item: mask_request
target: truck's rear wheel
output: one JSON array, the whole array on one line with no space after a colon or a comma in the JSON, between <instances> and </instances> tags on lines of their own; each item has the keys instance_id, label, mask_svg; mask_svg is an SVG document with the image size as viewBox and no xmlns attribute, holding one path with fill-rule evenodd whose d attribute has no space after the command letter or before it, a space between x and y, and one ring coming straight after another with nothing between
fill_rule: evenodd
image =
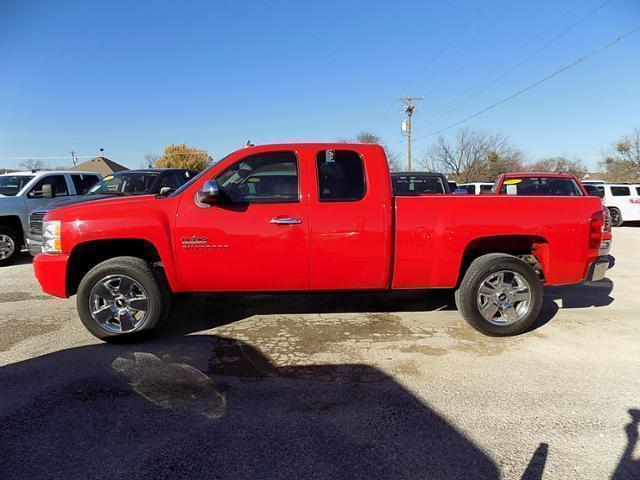
<instances>
[{"instance_id":1,"label":"truck's rear wheel","mask_svg":"<svg viewBox=\"0 0 640 480\"><path fill-rule=\"evenodd\" d=\"M102 340L113 341L138 337L156 328L166 315L169 308L169 297L162 284L156 278L148 263L137 257L117 257L105 261L92 268L80 282L77 294L77 308L82 323L93 335Z\"/></svg>"},{"instance_id":2,"label":"truck's rear wheel","mask_svg":"<svg viewBox=\"0 0 640 480\"><path fill-rule=\"evenodd\" d=\"M609 208L609 211L611 219L611 223L613 227L617 227L621 226L624 222L620 211L616 208Z\"/></svg>"},{"instance_id":3,"label":"truck's rear wheel","mask_svg":"<svg viewBox=\"0 0 640 480\"><path fill-rule=\"evenodd\" d=\"M487 335L496 336L506 336L517 335L526 331L537 318L542 307L543 291L541 282L535 271L526 263L516 257L505 254L489 254L480 257L473 261L466 272L459 289L456 293L456 303L466 321L477 330Z\"/></svg>"},{"instance_id":4,"label":"truck's rear wheel","mask_svg":"<svg viewBox=\"0 0 640 480\"><path fill-rule=\"evenodd\" d=\"M0 227L0 267L8 265L14 262L20 251L21 244L20 235L11 228L4 227Z\"/></svg>"}]
</instances>

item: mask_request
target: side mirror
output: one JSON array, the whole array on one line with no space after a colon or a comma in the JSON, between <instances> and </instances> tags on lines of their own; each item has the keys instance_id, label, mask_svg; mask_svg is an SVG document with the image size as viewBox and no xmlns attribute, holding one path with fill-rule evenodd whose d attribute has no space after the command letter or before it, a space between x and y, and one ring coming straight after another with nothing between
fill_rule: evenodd
<instances>
[{"instance_id":1,"label":"side mirror","mask_svg":"<svg viewBox=\"0 0 640 480\"><path fill-rule=\"evenodd\" d=\"M159 192L159 195L164 196L165 196L172 192L173 190L172 188L167 186L168 187L162 187Z\"/></svg>"},{"instance_id":2,"label":"side mirror","mask_svg":"<svg viewBox=\"0 0 640 480\"><path fill-rule=\"evenodd\" d=\"M42 189L42 197L40 198L53 198L53 194L52 185L50 184L43 184Z\"/></svg>"},{"instance_id":3,"label":"side mirror","mask_svg":"<svg viewBox=\"0 0 640 480\"><path fill-rule=\"evenodd\" d=\"M198 191L197 196L198 201L204 204L210 205L218 203L221 201L221 194L219 186L217 180L209 180L203 184L202 188Z\"/></svg>"}]
</instances>

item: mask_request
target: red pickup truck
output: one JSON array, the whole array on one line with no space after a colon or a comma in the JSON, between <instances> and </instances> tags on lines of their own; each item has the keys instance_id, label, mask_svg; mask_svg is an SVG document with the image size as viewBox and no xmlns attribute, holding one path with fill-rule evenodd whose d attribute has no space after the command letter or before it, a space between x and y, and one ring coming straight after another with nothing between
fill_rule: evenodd
<instances>
[{"instance_id":1,"label":"red pickup truck","mask_svg":"<svg viewBox=\"0 0 640 480\"><path fill-rule=\"evenodd\" d=\"M261 292L426 289L456 289L456 304L464 317L473 327L488 335L503 336L524 333L538 316L542 303L543 285L573 284L603 278L608 268L608 247L611 236L600 199L592 197L539 197L426 195L393 197L387 161L382 147L374 144L302 144L255 146L238 150L210 167L172 194L111 199L59 208L45 215L43 253L34 258L35 273L44 291L61 298L76 294L79 317L92 334L106 341L154 330L167 314L172 292Z\"/></svg>"}]
</instances>

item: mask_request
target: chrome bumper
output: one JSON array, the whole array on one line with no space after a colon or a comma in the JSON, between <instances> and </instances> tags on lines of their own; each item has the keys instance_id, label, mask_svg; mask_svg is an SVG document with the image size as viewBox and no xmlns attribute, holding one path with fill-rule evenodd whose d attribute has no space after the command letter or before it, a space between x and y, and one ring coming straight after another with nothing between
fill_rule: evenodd
<instances>
[{"instance_id":1,"label":"chrome bumper","mask_svg":"<svg viewBox=\"0 0 640 480\"><path fill-rule=\"evenodd\" d=\"M25 234L25 242L30 254L33 256L35 256L42 253L42 240L39 238L34 238L29 234Z\"/></svg>"},{"instance_id":2,"label":"chrome bumper","mask_svg":"<svg viewBox=\"0 0 640 480\"><path fill-rule=\"evenodd\" d=\"M600 257L595 261L590 266L588 275L586 281L595 281L602 280L605 276L610 266L610 262L608 256Z\"/></svg>"}]
</instances>

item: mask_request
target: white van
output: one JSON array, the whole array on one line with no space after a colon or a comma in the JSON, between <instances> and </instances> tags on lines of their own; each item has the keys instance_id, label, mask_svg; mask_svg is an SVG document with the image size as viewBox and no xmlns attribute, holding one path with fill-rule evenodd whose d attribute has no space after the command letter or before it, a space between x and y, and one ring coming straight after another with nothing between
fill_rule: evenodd
<instances>
[{"instance_id":1,"label":"white van","mask_svg":"<svg viewBox=\"0 0 640 480\"><path fill-rule=\"evenodd\" d=\"M599 184L598 187L604 190L603 204L609 209L613 226L621 226L624 222L633 221L640 221L640 185L633 184L613 183Z\"/></svg>"}]
</instances>

